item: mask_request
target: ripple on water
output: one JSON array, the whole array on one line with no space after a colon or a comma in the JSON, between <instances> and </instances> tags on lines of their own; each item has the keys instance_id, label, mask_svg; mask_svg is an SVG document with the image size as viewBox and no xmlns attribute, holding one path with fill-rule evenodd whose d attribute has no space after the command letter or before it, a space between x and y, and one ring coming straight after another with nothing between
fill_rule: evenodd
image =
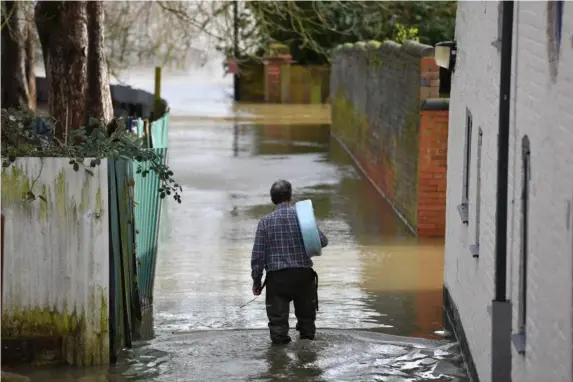
<instances>
[{"instance_id":1,"label":"ripple on water","mask_svg":"<svg viewBox=\"0 0 573 382\"><path fill-rule=\"evenodd\" d=\"M447 380L467 381L464 377L464 369L459 359L457 349L450 346L445 342L398 337L368 332L329 330L323 330L315 342L296 341L284 347L276 347L269 344L266 331L232 331L211 331L165 336L133 352L148 352L151 346L169 364L164 373L156 376L156 381L199 381L228 380L271 381L284 379L291 381L345 381L388 380L392 377L399 377L414 381ZM171 354L167 358L164 353Z\"/></svg>"}]
</instances>

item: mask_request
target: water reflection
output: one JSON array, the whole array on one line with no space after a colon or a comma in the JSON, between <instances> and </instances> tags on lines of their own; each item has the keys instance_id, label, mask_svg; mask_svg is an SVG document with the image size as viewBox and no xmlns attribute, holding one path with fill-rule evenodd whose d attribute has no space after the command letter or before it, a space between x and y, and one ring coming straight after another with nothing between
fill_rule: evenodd
<instances>
[{"instance_id":1,"label":"water reflection","mask_svg":"<svg viewBox=\"0 0 573 382\"><path fill-rule=\"evenodd\" d=\"M256 142L256 155L287 155L317 153L322 153L327 152L328 148L327 144L330 134L329 125L291 125L270 124L266 125L259 125L255 127Z\"/></svg>"},{"instance_id":2,"label":"water reflection","mask_svg":"<svg viewBox=\"0 0 573 382\"><path fill-rule=\"evenodd\" d=\"M432 242L409 240L402 239L381 245L372 243L362 247L362 260L364 265L362 275L362 288L368 292L369 302L375 310L387 312L386 321L393 328L385 331L391 333L419 337L438 337L431 334L442 326L442 277L443 246L440 241Z\"/></svg>"},{"instance_id":3,"label":"water reflection","mask_svg":"<svg viewBox=\"0 0 573 382\"><path fill-rule=\"evenodd\" d=\"M278 178L287 178L294 184L296 200L312 198L321 227L332 239L329 247L315 265L320 275L321 310L317 324L323 327L340 328L373 328L402 335L433 336L434 331L441 329L441 300L443 244L439 242L418 242L371 185L359 175L342 149L330 138L328 125L237 124L219 121L187 123L180 121L174 123L171 156L171 164L185 190L185 202L180 206L170 207L170 222L173 229L163 241L157 272L156 309L159 326L172 330L227 328L265 328L264 301L260 300L242 309L237 309L248 299L250 290L249 267L253 233L259 218L273 209L268 194L269 185ZM232 155L224 154L228 147L233 147Z\"/></svg>"}]
</instances>

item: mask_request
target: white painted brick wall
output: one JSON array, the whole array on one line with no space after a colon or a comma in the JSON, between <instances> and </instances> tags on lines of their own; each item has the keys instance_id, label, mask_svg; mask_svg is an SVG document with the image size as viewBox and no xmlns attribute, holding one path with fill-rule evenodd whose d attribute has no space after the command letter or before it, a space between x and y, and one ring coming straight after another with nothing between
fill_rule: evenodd
<instances>
[{"instance_id":1,"label":"white painted brick wall","mask_svg":"<svg viewBox=\"0 0 573 382\"><path fill-rule=\"evenodd\" d=\"M513 150L510 170L513 174L510 195L513 205L510 213L513 218L513 230L508 235L515 240L510 242L511 263L510 296L513 303L513 328L517 331L520 254L520 224L521 214L520 205L522 176L521 143L523 135L528 135L531 145L531 167L529 232L527 317L526 325L527 341L526 354L522 356L513 351L512 362L513 381L534 382L542 381L573 382L572 332L573 328L573 226L569 210L573 205L573 3L566 2L564 8L561 51L557 81L553 82L550 76L548 55L547 16L548 3L544 2L516 2L514 29L515 33L512 130L510 140Z\"/></svg>"},{"instance_id":2,"label":"white painted brick wall","mask_svg":"<svg viewBox=\"0 0 573 382\"><path fill-rule=\"evenodd\" d=\"M516 2L514 33L514 69L512 85L512 116L510 137L508 241L509 260L508 269L508 296L513 304L513 331L517 330L517 310L519 278L521 165L521 139L525 133L530 137L532 178L530 195L529 267L529 282L526 355L522 356L513 351L512 364L513 382L573 381L573 70L573 3L565 3L559 76L555 84L550 80L547 44L547 2ZM500 54L492 42L498 39L498 2L458 2L456 37L459 52L451 91L448 166L448 189L445 270L445 283L459 311L480 380L486 382L491 381L491 317L487 310L494 296L494 258L499 74ZM456 207L461 203L466 107L470 109L473 119L469 226L462 224ZM477 140L479 127L483 130L480 242L480 259L472 258L468 247L475 242L475 216Z\"/></svg>"},{"instance_id":3,"label":"white painted brick wall","mask_svg":"<svg viewBox=\"0 0 573 382\"><path fill-rule=\"evenodd\" d=\"M458 47L458 56L451 90L448 149L446 248L445 257L445 283L458 309L478 374L482 382L491 381L491 321L487 308L493 299L494 279L495 191L499 77L499 52L491 42L497 40L497 2L458 2L456 26L456 39ZM457 208L462 199L462 194L466 116L466 107L471 111L473 118L469 206L470 220L468 225L462 224ZM477 141L479 127L483 130L481 174L482 178L481 202L480 259L473 259L468 246L475 243L475 212Z\"/></svg>"}]
</instances>

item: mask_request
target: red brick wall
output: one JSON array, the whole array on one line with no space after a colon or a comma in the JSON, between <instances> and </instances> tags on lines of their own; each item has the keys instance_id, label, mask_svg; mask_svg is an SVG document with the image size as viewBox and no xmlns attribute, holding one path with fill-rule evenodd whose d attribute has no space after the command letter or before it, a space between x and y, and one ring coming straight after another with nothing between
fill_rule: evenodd
<instances>
[{"instance_id":1,"label":"red brick wall","mask_svg":"<svg viewBox=\"0 0 573 382\"><path fill-rule=\"evenodd\" d=\"M445 230L446 167L449 100L439 98L440 72L432 53L432 47L407 41L403 46L394 43L386 42L370 52L362 46L345 46L335 52L331 69L332 133L352 155L363 171L398 212L411 229L421 237L444 236ZM370 54L380 58L381 65L371 65Z\"/></svg>"},{"instance_id":2,"label":"red brick wall","mask_svg":"<svg viewBox=\"0 0 573 382\"><path fill-rule=\"evenodd\" d=\"M431 99L422 103L420 114L420 128L418 178L418 217L417 232L418 236L434 237L443 237L445 232L446 186L448 128L448 101L441 99Z\"/></svg>"},{"instance_id":3,"label":"red brick wall","mask_svg":"<svg viewBox=\"0 0 573 382\"><path fill-rule=\"evenodd\" d=\"M421 59L420 66L421 81L420 92L420 101L432 98L439 98L439 68L436 64L433 56L431 57L424 57Z\"/></svg>"},{"instance_id":4,"label":"red brick wall","mask_svg":"<svg viewBox=\"0 0 573 382\"><path fill-rule=\"evenodd\" d=\"M283 56L269 57L265 59L265 73L264 77L265 83L265 101L271 103L281 103L281 69L282 65L292 62L292 56L288 55L281 55Z\"/></svg>"}]
</instances>

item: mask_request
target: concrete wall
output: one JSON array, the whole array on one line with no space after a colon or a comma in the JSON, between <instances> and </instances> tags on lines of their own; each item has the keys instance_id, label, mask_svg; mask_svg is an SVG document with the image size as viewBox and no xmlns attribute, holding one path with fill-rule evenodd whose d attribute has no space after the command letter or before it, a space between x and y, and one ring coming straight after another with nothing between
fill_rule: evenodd
<instances>
[{"instance_id":1,"label":"concrete wall","mask_svg":"<svg viewBox=\"0 0 573 382\"><path fill-rule=\"evenodd\" d=\"M150 115L153 110L154 104L154 95L146 91L123 85L110 85L114 109L116 116L136 116L146 118ZM37 101L38 105L47 104L48 100L48 88L47 79L44 77L36 77L37 95Z\"/></svg>"},{"instance_id":2,"label":"concrete wall","mask_svg":"<svg viewBox=\"0 0 573 382\"><path fill-rule=\"evenodd\" d=\"M527 134L531 145L531 168L528 240L526 340L525 353L520 355L515 344L511 345L512 381L573 381L572 335L573 329L573 175L573 54L570 38L573 34L573 7L564 6L562 40L559 59L554 55L552 13L547 12L556 2L516 2L515 7L509 166L508 251L509 257L507 287L512 310L512 333L519 333L518 320L523 241L521 200L523 174L522 153L522 139ZM449 132L445 285L453 306L450 318L458 323L457 337L465 337L468 352L467 359L482 382L492 381L492 319L489 310L494 294L494 261L499 84L501 7L499 2L459 2L457 11L456 34L458 57L452 84L450 110L450 125L457 127ZM472 117L471 149L469 171L468 224L462 223L458 208L462 201L466 124L468 111ZM478 256L470 250L471 244L479 244Z\"/></svg>"},{"instance_id":3,"label":"concrete wall","mask_svg":"<svg viewBox=\"0 0 573 382\"><path fill-rule=\"evenodd\" d=\"M354 157L357 163L413 230L422 236L443 236L445 228L445 176L447 124L448 101L429 101L439 95L439 73L433 59L433 48L410 41L402 45L391 42L370 42L344 45L335 51L331 71L332 133ZM421 118L421 101L429 102L424 119ZM438 220L429 210L440 211ZM424 187L420 190L420 179L424 179ZM437 120L441 123L434 123L434 113Z\"/></svg>"},{"instance_id":4,"label":"concrete wall","mask_svg":"<svg viewBox=\"0 0 573 382\"><path fill-rule=\"evenodd\" d=\"M82 169L75 173L67 158L18 158L14 164L2 170L2 213L4 217L3 237L2 314L2 362L19 362L32 355L32 362L47 363L62 361L78 365L105 364L109 362L109 234L107 161L92 169L94 176L89 175ZM30 189L37 196L35 201L22 199Z\"/></svg>"}]
</instances>

